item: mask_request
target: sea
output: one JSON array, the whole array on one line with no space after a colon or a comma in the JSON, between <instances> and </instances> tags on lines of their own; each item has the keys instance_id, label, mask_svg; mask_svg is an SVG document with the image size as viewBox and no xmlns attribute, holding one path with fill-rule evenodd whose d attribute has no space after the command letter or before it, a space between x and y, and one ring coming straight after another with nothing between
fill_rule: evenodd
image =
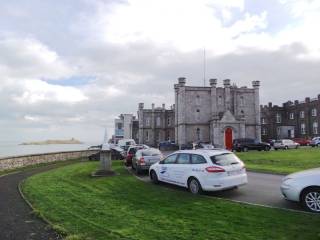
<instances>
[{"instance_id":1,"label":"sea","mask_svg":"<svg viewBox=\"0 0 320 240\"><path fill-rule=\"evenodd\" d=\"M0 158L2 158L12 156L17 156L33 154L46 153L65 151L85 150L89 147L91 146L95 146L101 144L101 142L85 142L82 144L60 144L38 145L20 145L21 142L9 141L0 141Z\"/></svg>"}]
</instances>

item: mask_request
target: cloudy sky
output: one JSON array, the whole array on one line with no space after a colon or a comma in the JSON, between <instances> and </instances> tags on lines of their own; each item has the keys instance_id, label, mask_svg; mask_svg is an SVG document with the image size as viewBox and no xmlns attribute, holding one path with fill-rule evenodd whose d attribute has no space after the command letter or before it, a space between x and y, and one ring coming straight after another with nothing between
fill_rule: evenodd
<instances>
[{"instance_id":1,"label":"cloudy sky","mask_svg":"<svg viewBox=\"0 0 320 240\"><path fill-rule=\"evenodd\" d=\"M102 141L105 126L112 132L113 119L121 113L136 113L138 102L144 102L147 107L153 102L159 105L165 102L167 106L173 104L173 85L179 76L187 77L187 85L203 85L203 49L206 49L207 67L206 78L218 78L220 86L224 78L229 78L239 86L248 85L254 80L261 80L261 103L265 104L270 101L280 104L284 101L297 99L302 100L307 96L316 97L320 92L320 32L317 26L320 22L320 1L304 0L148 0L70 0L66 1L46 0L12 0L0 2L0 140L40 140L50 138L68 138L73 137L86 141Z\"/></svg>"}]
</instances>

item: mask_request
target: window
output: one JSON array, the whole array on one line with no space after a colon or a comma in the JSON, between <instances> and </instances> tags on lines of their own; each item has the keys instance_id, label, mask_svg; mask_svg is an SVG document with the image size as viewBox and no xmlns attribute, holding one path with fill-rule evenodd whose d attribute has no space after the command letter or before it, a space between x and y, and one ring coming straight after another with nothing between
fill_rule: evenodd
<instances>
[{"instance_id":1,"label":"window","mask_svg":"<svg viewBox=\"0 0 320 240\"><path fill-rule=\"evenodd\" d=\"M146 141L149 141L149 132L147 130L145 134L146 134Z\"/></svg>"},{"instance_id":2,"label":"window","mask_svg":"<svg viewBox=\"0 0 320 240\"><path fill-rule=\"evenodd\" d=\"M293 120L294 118L294 113L291 112L289 115L289 119Z\"/></svg>"},{"instance_id":3,"label":"window","mask_svg":"<svg viewBox=\"0 0 320 240\"><path fill-rule=\"evenodd\" d=\"M171 119L169 118L167 118L167 125L170 126L171 124Z\"/></svg>"},{"instance_id":4,"label":"window","mask_svg":"<svg viewBox=\"0 0 320 240\"><path fill-rule=\"evenodd\" d=\"M280 136L281 132L281 127L277 127L277 136Z\"/></svg>"},{"instance_id":5,"label":"window","mask_svg":"<svg viewBox=\"0 0 320 240\"><path fill-rule=\"evenodd\" d=\"M174 154L167 157L167 158L163 160L163 163L166 164L175 164L176 162L177 154Z\"/></svg>"},{"instance_id":6,"label":"window","mask_svg":"<svg viewBox=\"0 0 320 240\"><path fill-rule=\"evenodd\" d=\"M117 129L122 129L123 127L122 123L117 123Z\"/></svg>"},{"instance_id":7,"label":"window","mask_svg":"<svg viewBox=\"0 0 320 240\"><path fill-rule=\"evenodd\" d=\"M196 121L200 121L200 111L198 108L196 111Z\"/></svg>"},{"instance_id":8,"label":"window","mask_svg":"<svg viewBox=\"0 0 320 240\"><path fill-rule=\"evenodd\" d=\"M205 159L203 159L205 158L199 155L192 154L191 159L192 164L200 164L207 163Z\"/></svg>"},{"instance_id":9,"label":"window","mask_svg":"<svg viewBox=\"0 0 320 240\"><path fill-rule=\"evenodd\" d=\"M261 118L261 122L262 124L266 124L265 118Z\"/></svg>"},{"instance_id":10,"label":"window","mask_svg":"<svg viewBox=\"0 0 320 240\"><path fill-rule=\"evenodd\" d=\"M318 134L318 122L313 122L313 134Z\"/></svg>"},{"instance_id":11,"label":"window","mask_svg":"<svg viewBox=\"0 0 320 240\"><path fill-rule=\"evenodd\" d=\"M317 109L315 108L314 107L311 111L311 115L313 116L317 116Z\"/></svg>"},{"instance_id":12,"label":"window","mask_svg":"<svg viewBox=\"0 0 320 240\"><path fill-rule=\"evenodd\" d=\"M262 128L262 135L267 135L267 129L266 128Z\"/></svg>"},{"instance_id":13,"label":"window","mask_svg":"<svg viewBox=\"0 0 320 240\"><path fill-rule=\"evenodd\" d=\"M282 118L281 120L281 114L277 113L276 116L276 123L281 123Z\"/></svg>"},{"instance_id":14,"label":"window","mask_svg":"<svg viewBox=\"0 0 320 240\"><path fill-rule=\"evenodd\" d=\"M300 118L304 118L304 111L300 111Z\"/></svg>"},{"instance_id":15,"label":"window","mask_svg":"<svg viewBox=\"0 0 320 240\"><path fill-rule=\"evenodd\" d=\"M159 128L161 125L161 120L159 116L156 118L156 124Z\"/></svg>"},{"instance_id":16,"label":"window","mask_svg":"<svg viewBox=\"0 0 320 240\"><path fill-rule=\"evenodd\" d=\"M148 116L146 119L146 126L150 126L150 118Z\"/></svg>"},{"instance_id":17,"label":"window","mask_svg":"<svg viewBox=\"0 0 320 240\"><path fill-rule=\"evenodd\" d=\"M244 106L244 97L242 96L240 96L240 106Z\"/></svg>"},{"instance_id":18,"label":"window","mask_svg":"<svg viewBox=\"0 0 320 240\"><path fill-rule=\"evenodd\" d=\"M212 156L210 158L213 163L214 164L222 166L226 166L230 165L239 164L240 162L239 158L234 154L232 153L225 153L223 154Z\"/></svg>"},{"instance_id":19,"label":"window","mask_svg":"<svg viewBox=\"0 0 320 240\"><path fill-rule=\"evenodd\" d=\"M196 105L200 105L200 96L198 94L196 97Z\"/></svg>"},{"instance_id":20,"label":"window","mask_svg":"<svg viewBox=\"0 0 320 240\"><path fill-rule=\"evenodd\" d=\"M184 154L179 154L177 160L177 164L190 164L190 155L188 154L182 153Z\"/></svg>"},{"instance_id":21,"label":"window","mask_svg":"<svg viewBox=\"0 0 320 240\"><path fill-rule=\"evenodd\" d=\"M197 141L200 141L200 137L201 139L200 134L200 130L198 127L196 130Z\"/></svg>"},{"instance_id":22,"label":"window","mask_svg":"<svg viewBox=\"0 0 320 240\"><path fill-rule=\"evenodd\" d=\"M218 104L221 105L222 105L222 96L219 96L218 99Z\"/></svg>"},{"instance_id":23,"label":"window","mask_svg":"<svg viewBox=\"0 0 320 240\"><path fill-rule=\"evenodd\" d=\"M301 134L306 134L305 124L303 123L302 122L300 128L301 126L300 130L301 128Z\"/></svg>"}]
</instances>

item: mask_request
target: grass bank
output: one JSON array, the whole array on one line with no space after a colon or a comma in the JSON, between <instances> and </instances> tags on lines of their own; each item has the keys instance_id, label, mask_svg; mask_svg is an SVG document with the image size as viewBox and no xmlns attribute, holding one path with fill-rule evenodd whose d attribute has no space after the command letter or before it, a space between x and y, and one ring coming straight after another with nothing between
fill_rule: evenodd
<instances>
[{"instance_id":1,"label":"grass bank","mask_svg":"<svg viewBox=\"0 0 320 240\"><path fill-rule=\"evenodd\" d=\"M261 151L253 151L237 153L238 156L245 162L247 169L257 171L285 174L291 173L307 169L320 167L320 148L311 148L307 147L309 148L304 148L289 150L267 151L269 152Z\"/></svg>"},{"instance_id":2,"label":"grass bank","mask_svg":"<svg viewBox=\"0 0 320 240\"><path fill-rule=\"evenodd\" d=\"M200 196L194 196L185 191L179 191L141 182L131 175L122 167L120 162L113 163L115 169L120 175L107 178L91 178L89 174L97 168L98 162L90 162L71 165L33 176L24 183L23 190L28 199L32 202L37 211L51 221L57 229L70 235L75 239L135 239L139 240L168 239L212 239L227 240L244 239L248 240L279 239L320 239L320 216L308 214L291 212L283 210L266 208L241 204Z\"/></svg>"}]
</instances>

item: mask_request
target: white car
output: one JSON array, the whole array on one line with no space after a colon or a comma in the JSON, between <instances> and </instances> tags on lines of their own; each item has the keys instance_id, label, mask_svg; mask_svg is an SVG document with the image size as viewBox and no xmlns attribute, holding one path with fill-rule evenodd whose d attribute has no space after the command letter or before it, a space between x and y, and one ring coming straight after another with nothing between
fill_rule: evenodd
<instances>
[{"instance_id":1,"label":"white car","mask_svg":"<svg viewBox=\"0 0 320 240\"><path fill-rule=\"evenodd\" d=\"M199 194L202 190L207 191L215 191L234 188L243 185L247 183L247 176L244 163L232 152L225 150L203 150L200 149L196 150L184 150L178 151L168 156L164 159L150 166L149 175L151 179L155 184L159 181L170 183L188 188L192 194Z\"/></svg>"},{"instance_id":2,"label":"white car","mask_svg":"<svg viewBox=\"0 0 320 240\"><path fill-rule=\"evenodd\" d=\"M281 191L283 195L287 200L299 202L303 205L304 208L310 211L320 213L320 168L312 169L295 173L289 175L284 178L281 187Z\"/></svg>"}]
</instances>

